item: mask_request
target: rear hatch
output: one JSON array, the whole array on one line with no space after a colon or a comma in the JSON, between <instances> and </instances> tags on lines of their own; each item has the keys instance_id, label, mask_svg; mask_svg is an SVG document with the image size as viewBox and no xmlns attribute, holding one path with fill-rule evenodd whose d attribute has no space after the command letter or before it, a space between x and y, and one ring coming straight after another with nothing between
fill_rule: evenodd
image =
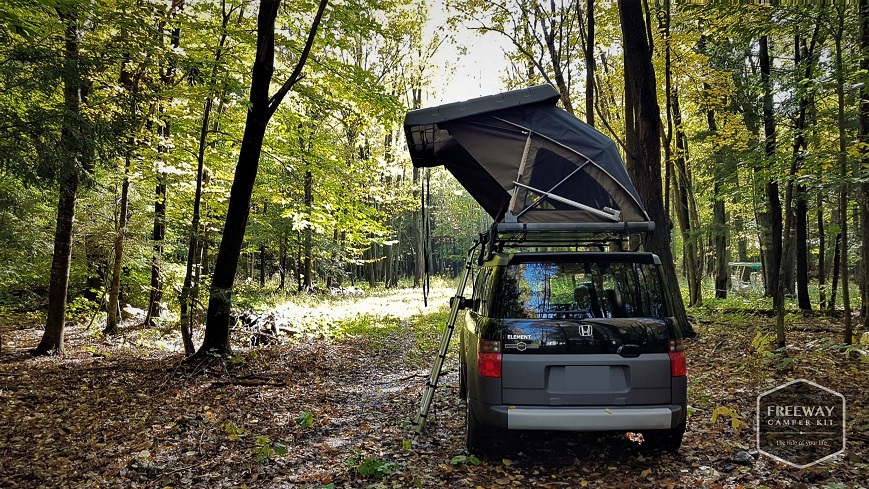
<instances>
[{"instance_id":1,"label":"rear hatch","mask_svg":"<svg viewBox=\"0 0 869 489\"><path fill-rule=\"evenodd\" d=\"M488 330L490 339L502 341L502 403L517 405L602 405L606 406L670 404L672 396L670 341L678 336L668 313L656 256L646 253L547 253L513 254L494 279L490 319L499 324Z\"/></svg>"},{"instance_id":2,"label":"rear hatch","mask_svg":"<svg viewBox=\"0 0 869 489\"><path fill-rule=\"evenodd\" d=\"M614 406L629 405L669 404L671 400L671 362L668 353L668 342L673 328L665 319L613 319L573 320L505 319L501 326L503 346L502 367L502 400L505 404L522 405L610 405Z\"/></svg>"}]
</instances>

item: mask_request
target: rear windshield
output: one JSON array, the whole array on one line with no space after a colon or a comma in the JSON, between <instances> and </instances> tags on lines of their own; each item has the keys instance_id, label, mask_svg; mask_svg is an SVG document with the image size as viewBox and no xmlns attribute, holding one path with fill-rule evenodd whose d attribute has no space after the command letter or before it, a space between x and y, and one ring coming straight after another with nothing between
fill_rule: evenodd
<instances>
[{"instance_id":1,"label":"rear windshield","mask_svg":"<svg viewBox=\"0 0 869 489\"><path fill-rule=\"evenodd\" d=\"M631 263L521 263L505 266L499 282L494 284L492 316L503 318L552 319L616 318L646 317L663 319L668 316L658 271L654 265Z\"/></svg>"}]
</instances>

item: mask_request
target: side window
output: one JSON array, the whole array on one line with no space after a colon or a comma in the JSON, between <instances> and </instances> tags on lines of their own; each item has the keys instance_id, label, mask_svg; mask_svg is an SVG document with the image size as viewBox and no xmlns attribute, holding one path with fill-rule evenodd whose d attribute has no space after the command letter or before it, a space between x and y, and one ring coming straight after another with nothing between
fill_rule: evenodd
<instances>
[{"instance_id":1,"label":"side window","mask_svg":"<svg viewBox=\"0 0 869 489\"><path fill-rule=\"evenodd\" d=\"M481 314L488 309L486 309L489 292L489 278L493 269L488 267L484 267L479 269L474 286L473 296L472 298L475 304L473 311Z\"/></svg>"}]
</instances>

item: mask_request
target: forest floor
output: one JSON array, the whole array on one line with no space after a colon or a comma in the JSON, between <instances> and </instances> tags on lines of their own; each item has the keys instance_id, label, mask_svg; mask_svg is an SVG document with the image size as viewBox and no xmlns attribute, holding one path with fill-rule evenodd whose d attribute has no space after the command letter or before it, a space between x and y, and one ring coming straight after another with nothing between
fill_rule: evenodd
<instances>
[{"instance_id":1,"label":"forest floor","mask_svg":"<svg viewBox=\"0 0 869 489\"><path fill-rule=\"evenodd\" d=\"M322 301L273 309L283 331L280 344L250 347L250 331L234 331L235 356L204 369L183 366L176 332L142 328L128 319L120 336L103 338L96 324L69 324L64 357L33 358L27 353L42 337L38 317L10 314L0 315L0 487L261 487L265 488L544 487L705 487L716 488L763 487L824 488L869 487L869 364L864 352L846 356L839 347L841 327L837 319L788 317L788 357L772 355L767 346L773 319L747 314L719 313L709 309L695 312L699 337L686 340L689 363L689 423L682 448L676 454L648 452L624 434L517 433L510 437L502 458L481 460L464 451L464 404L457 396L457 359L450 354L425 434L416 436L411 426L447 314L446 303L451 290L434 290L428 308L422 309L419 290ZM845 395L847 403L847 451L803 470L789 467L754 451L757 395L796 378L806 378ZM743 450L753 457L738 464L733 458Z\"/></svg>"}]
</instances>

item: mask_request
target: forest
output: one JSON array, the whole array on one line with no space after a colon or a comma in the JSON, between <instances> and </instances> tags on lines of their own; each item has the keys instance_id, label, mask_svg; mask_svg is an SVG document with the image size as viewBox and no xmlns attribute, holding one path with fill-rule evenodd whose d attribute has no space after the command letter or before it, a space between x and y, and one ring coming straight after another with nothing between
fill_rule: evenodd
<instances>
[{"instance_id":1,"label":"forest","mask_svg":"<svg viewBox=\"0 0 869 489\"><path fill-rule=\"evenodd\" d=\"M865 487L869 466L869 405L865 392L869 354L869 32L869 2L731 2L654 0L454 0L437 5L413 0L91 0L6 0L0 7L0 400L0 486L190 487L324 487L555 486ZM442 103L445 81L458 76L457 63L437 61L448 48L473 61L477 45L497 41L503 48L503 72L486 74L504 91L548 83L558 89L559 106L614 140L657 228L647 246L660 255L694 329L688 343L692 420L680 455L651 458L623 439L579 439L533 440L539 447L493 463L462 452L452 357L429 433L413 438L406 424L418 400L468 248L493 221L445 170L412 167L401 122L408 111ZM812 469L791 470L752 452L754 397L778 384L803 376L844 394L848 403L848 452ZM754 460L746 464L730 456L744 452Z\"/></svg>"}]
</instances>

